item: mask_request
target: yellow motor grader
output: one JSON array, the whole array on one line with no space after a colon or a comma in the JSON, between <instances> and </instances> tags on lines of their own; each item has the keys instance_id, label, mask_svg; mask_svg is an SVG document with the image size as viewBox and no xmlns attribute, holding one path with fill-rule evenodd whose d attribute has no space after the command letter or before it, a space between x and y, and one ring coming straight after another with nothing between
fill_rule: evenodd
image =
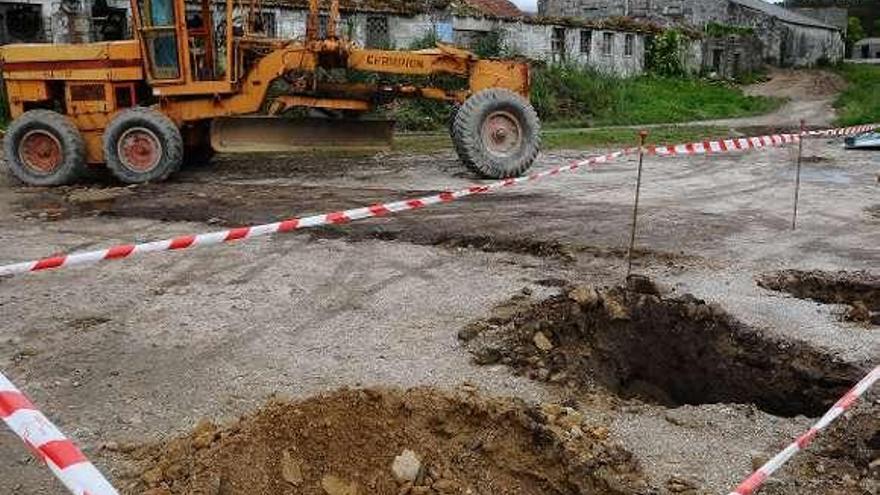
<instances>
[{"instance_id":1,"label":"yellow motor grader","mask_svg":"<svg viewBox=\"0 0 880 495\"><path fill-rule=\"evenodd\" d=\"M103 164L123 183L140 183L167 179L186 161L203 160L214 151L291 152L319 147L385 148L390 144L391 128L387 122L368 119L369 111L400 96L445 101L456 107L450 129L455 149L463 163L488 178L519 176L532 164L539 150L539 120L529 101L529 68L525 62L480 59L468 51L440 43L433 49L403 51L364 49L337 34L340 15L339 0L333 0L324 20L318 0L310 0L305 37L293 41L264 36L259 5L252 1L245 13L233 0L131 0L134 40L80 44L16 44L0 47L0 61L13 120L4 137L5 164L18 179L29 185L50 186L73 182L92 166ZM446 79L460 83L443 85L431 82Z\"/></svg>"}]
</instances>

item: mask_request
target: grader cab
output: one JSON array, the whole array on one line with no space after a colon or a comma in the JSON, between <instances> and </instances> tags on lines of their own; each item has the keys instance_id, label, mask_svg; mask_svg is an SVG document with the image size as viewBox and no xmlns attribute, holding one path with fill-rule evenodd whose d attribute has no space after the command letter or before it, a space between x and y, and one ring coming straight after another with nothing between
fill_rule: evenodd
<instances>
[{"instance_id":1,"label":"grader cab","mask_svg":"<svg viewBox=\"0 0 880 495\"><path fill-rule=\"evenodd\" d=\"M266 37L258 4L252 2L243 13L241 2L208 0L131 0L134 40L73 45L19 44L0 47L0 60L13 120L6 133L3 144L7 167L24 183L41 186L63 185L79 179L90 166L105 164L122 183L138 183L165 180L186 161L203 159L213 152L258 151L291 152L325 146L375 148L390 144L390 124L364 117L377 106L399 97L424 98L447 102L456 108L450 130L455 149L463 163L486 177L499 178L519 175L531 165L539 149L539 120L528 101L529 69L521 61L483 60L468 51L442 44L430 50L404 51L364 49L338 35L339 0L332 0L325 28L319 24L319 0L311 0L305 38L294 40ZM459 84L431 84L451 78Z\"/></svg>"}]
</instances>

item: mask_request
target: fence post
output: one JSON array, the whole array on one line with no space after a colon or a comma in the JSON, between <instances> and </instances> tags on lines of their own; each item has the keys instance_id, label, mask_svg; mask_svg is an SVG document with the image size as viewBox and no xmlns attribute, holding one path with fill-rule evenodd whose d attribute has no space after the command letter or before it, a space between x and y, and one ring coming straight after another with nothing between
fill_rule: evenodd
<instances>
[{"instance_id":1,"label":"fence post","mask_svg":"<svg viewBox=\"0 0 880 495\"><path fill-rule=\"evenodd\" d=\"M626 279L629 280L632 270L633 258L636 234L640 196L640 191L642 178L644 157L644 147L648 133L647 129L639 132L639 157L637 179L632 217L630 242L627 254L627 268Z\"/></svg>"},{"instance_id":2,"label":"fence post","mask_svg":"<svg viewBox=\"0 0 880 495\"><path fill-rule=\"evenodd\" d=\"M805 120L802 119L800 123L800 133L798 143L798 151L796 169L796 179L793 210L792 223L792 230L796 230L797 220L798 215L799 197L803 152L803 142L806 136L805 127Z\"/></svg>"}]
</instances>

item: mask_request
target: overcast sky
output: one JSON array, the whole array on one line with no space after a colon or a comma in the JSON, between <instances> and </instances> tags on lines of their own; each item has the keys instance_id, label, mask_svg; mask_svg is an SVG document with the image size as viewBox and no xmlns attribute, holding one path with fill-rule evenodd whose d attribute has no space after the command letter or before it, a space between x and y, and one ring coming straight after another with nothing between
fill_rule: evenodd
<instances>
[{"instance_id":1,"label":"overcast sky","mask_svg":"<svg viewBox=\"0 0 880 495\"><path fill-rule=\"evenodd\" d=\"M536 5L537 0L512 0L523 10L533 12L537 10Z\"/></svg>"},{"instance_id":2,"label":"overcast sky","mask_svg":"<svg viewBox=\"0 0 880 495\"><path fill-rule=\"evenodd\" d=\"M513 0L513 2L517 4L520 8L526 11L533 12L537 10L536 4L538 0ZM771 3L776 3L778 1L770 0Z\"/></svg>"}]
</instances>

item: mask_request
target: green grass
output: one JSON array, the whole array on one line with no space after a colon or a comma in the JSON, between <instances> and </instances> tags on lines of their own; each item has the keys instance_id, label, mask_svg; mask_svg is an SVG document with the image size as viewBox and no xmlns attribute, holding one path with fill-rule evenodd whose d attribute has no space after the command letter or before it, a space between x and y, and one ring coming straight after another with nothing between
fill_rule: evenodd
<instances>
[{"instance_id":1,"label":"green grass","mask_svg":"<svg viewBox=\"0 0 880 495\"><path fill-rule=\"evenodd\" d=\"M845 64L838 70L848 82L848 87L838 98L835 104L838 113L837 124L843 126L880 122L880 67L871 65Z\"/></svg>"},{"instance_id":2,"label":"green grass","mask_svg":"<svg viewBox=\"0 0 880 495\"><path fill-rule=\"evenodd\" d=\"M725 83L710 82L699 79L677 79L646 77L624 81L618 86L616 102L612 109L597 116L596 125L627 125L683 122L714 119L743 117L768 113L777 109L784 103L784 99L745 95L739 88Z\"/></svg>"},{"instance_id":3,"label":"green grass","mask_svg":"<svg viewBox=\"0 0 880 495\"><path fill-rule=\"evenodd\" d=\"M606 147L629 147L638 145L638 130L625 128L606 129L592 129L550 130L545 132L542 138L543 148L548 150L559 149L588 149ZM730 137L730 130L724 127L704 126L663 126L649 129L647 144L674 144L726 137Z\"/></svg>"},{"instance_id":4,"label":"green grass","mask_svg":"<svg viewBox=\"0 0 880 495\"><path fill-rule=\"evenodd\" d=\"M612 129L547 129L542 134L543 150L565 149L570 150L592 149L606 147L626 147L638 145L638 130L630 128L616 128ZM648 144L672 144L725 137L730 135L729 129L723 127L705 126L665 126L649 129ZM404 134L395 137L394 149L399 152L427 154L452 149L451 141L446 134Z\"/></svg>"},{"instance_id":5,"label":"green grass","mask_svg":"<svg viewBox=\"0 0 880 495\"><path fill-rule=\"evenodd\" d=\"M651 76L623 79L599 73L593 70L570 66L552 66L534 70L531 100L547 127L580 127L677 123L702 120L743 117L767 113L778 109L786 100L779 98L747 96L736 86L726 83L693 78L672 78Z\"/></svg>"}]
</instances>

